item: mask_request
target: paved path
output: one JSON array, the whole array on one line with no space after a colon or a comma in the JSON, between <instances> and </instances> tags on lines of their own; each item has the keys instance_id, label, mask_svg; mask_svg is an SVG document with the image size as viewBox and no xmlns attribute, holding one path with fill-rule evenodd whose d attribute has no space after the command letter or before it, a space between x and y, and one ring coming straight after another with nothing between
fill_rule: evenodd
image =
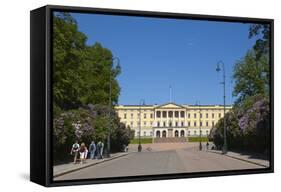
<instances>
[{"instance_id":1,"label":"paved path","mask_svg":"<svg viewBox=\"0 0 281 192\"><path fill-rule=\"evenodd\" d=\"M226 170L249 169L264 168L263 166L236 159L223 155L215 153L211 153L206 151L198 151L198 145L186 147L178 147L174 149L160 150L165 148L161 147L155 148L151 151L145 151L140 153L136 152L132 152L125 156L109 161L89 167L67 174L55 178L55 180L63 180L80 179L95 178L142 175L151 175L175 173L197 172L206 171L219 171Z\"/></svg>"},{"instance_id":2,"label":"paved path","mask_svg":"<svg viewBox=\"0 0 281 192\"><path fill-rule=\"evenodd\" d=\"M270 163L269 158L269 156L263 155L249 154L245 153L241 153L230 151L229 150L227 154L224 154L229 157L241 160L255 164L260 165L264 167L269 167ZM214 153L221 154L221 151L215 150L210 150L207 152L212 152Z\"/></svg>"},{"instance_id":3,"label":"paved path","mask_svg":"<svg viewBox=\"0 0 281 192\"><path fill-rule=\"evenodd\" d=\"M110 158L96 159L88 159L82 164L79 163L79 161L78 159L76 164L73 164L73 162L65 163L66 164L55 165L53 168L53 173L54 177L55 177L66 174L67 173L73 172L84 168L95 165L101 163L103 163L107 161L127 155L129 153L121 152L119 153L115 153L110 155L112 156Z\"/></svg>"}]
</instances>

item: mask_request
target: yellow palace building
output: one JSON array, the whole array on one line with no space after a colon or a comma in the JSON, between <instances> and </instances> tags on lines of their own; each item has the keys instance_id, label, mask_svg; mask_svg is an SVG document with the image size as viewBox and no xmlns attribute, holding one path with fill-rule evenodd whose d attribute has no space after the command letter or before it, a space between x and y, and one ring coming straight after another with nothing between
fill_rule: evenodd
<instances>
[{"instance_id":1,"label":"yellow palace building","mask_svg":"<svg viewBox=\"0 0 281 192\"><path fill-rule=\"evenodd\" d=\"M119 117L121 122L135 131L135 136L148 137L156 138L165 137L199 137L201 129L201 136L208 136L212 127L214 127L218 120L223 117L223 111L224 107L221 105L181 105L171 102L161 105L119 105L114 107ZM226 109L226 113L233 107L227 104Z\"/></svg>"}]
</instances>

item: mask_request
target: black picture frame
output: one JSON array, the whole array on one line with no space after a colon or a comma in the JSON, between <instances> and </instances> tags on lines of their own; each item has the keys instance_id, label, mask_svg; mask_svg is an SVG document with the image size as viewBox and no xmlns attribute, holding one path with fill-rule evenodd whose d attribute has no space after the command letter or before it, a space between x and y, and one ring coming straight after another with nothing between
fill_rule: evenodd
<instances>
[{"instance_id":1,"label":"black picture frame","mask_svg":"<svg viewBox=\"0 0 281 192\"><path fill-rule=\"evenodd\" d=\"M189 14L183 13L153 12L147 11L108 9L98 8L78 7L47 5L46 6L30 11L30 58L31 62L30 71L30 123L30 179L31 181L44 186L57 186L108 183L139 181L171 179L219 176L264 173L274 173L274 81L274 19L269 19L222 16ZM194 173L154 175L126 177L93 179L58 181L53 181L52 154L52 64L52 11L61 11L85 13L92 13L116 15L136 16L162 18L189 19L196 20L219 21L239 22L269 24L270 26L270 82L270 107L271 117L270 125L271 129L270 156L270 167L263 169L257 169L230 171L199 172Z\"/></svg>"}]
</instances>

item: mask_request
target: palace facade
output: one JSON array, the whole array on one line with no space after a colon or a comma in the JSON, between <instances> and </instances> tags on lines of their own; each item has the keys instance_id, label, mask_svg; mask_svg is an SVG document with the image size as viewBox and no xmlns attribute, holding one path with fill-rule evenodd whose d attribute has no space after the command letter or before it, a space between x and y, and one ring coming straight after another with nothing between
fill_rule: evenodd
<instances>
[{"instance_id":1,"label":"palace facade","mask_svg":"<svg viewBox=\"0 0 281 192\"><path fill-rule=\"evenodd\" d=\"M135 131L135 136L148 137L198 137L200 134L201 129L201 136L208 136L212 127L214 127L218 120L223 117L223 105L181 105L174 103L167 103L162 105L119 105L115 107L117 113L120 118L121 122ZM228 105L226 108L226 113L233 107Z\"/></svg>"}]
</instances>

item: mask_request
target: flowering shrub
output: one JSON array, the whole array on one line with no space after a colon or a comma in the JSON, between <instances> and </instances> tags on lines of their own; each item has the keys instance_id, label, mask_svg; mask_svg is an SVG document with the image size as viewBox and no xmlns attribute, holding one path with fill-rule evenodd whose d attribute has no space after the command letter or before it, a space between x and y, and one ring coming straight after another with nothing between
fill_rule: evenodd
<instances>
[{"instance_id":1,"label":"flowering shrub","mask_svg":"<svg viewBox=\"0 0 281 192\"><path fill-rule=\"evenodd\" d=\"M226 120L227 136L227 143L229 148L232 149L261 152L267 152L269 149L270 127L269 121L270 115L269 102L268 98L260 95L256 95L248 98L238 105L234 106L233 110L225 115ZM223 144L223 124L224 118L221 118L211 132L210 136L213 140L217 148L220 149Z\"/></svg>"},{"instance_id":2,"label":"flowering shrub","mask_svg":"<svg viewBox=\"0 0 281 192\"><path fill-rule=\"evenodd\" d=\"M57 114L53 121L53 145L55 162L57 160L65 159L66 155L70 150L72 145L76 140L83 143L89 144L92 140L96 141L103 141L106 146L106 138L110 130L111 140L111 151L119 151L123 149L123 145L128 145L130 138L130 129L125 127L125 126L122 122L121 124L119 118L113 109L110 110L111 118L109 118L109 110L107 106L99 105L90 105L82 107L76 110L72 110L64 112Z\"/></svg>"},{"instance_id":3,"label":"flowering shrub","mask_svg":"<svg viewBox=\"0 0 281 192\"><path fill-rule=\"evenodd\" d=\"M256 101L253 101L252 107L243 111L241 109L240 113L242 112L243 113L238 115L240 116L239 121L239 126L242 130L246 132L249 131L255 131L255 130L260 122L266 121L269 115L269 102L266 98L262 98Z\"/></svg>"}]
</instances>

